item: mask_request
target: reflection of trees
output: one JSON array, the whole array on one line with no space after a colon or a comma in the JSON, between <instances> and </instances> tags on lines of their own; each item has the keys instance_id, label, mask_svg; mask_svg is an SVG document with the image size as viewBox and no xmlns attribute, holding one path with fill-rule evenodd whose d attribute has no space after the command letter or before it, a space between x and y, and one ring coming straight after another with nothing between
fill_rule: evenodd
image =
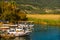
<instances>
[{"instance_id":1,"label":"reflection of trees","mask_svg":"<svg viewBox=\"0 0 60 40\"><path fill-rule=\"evenodd\" d=\"M14 39L12 40L30 40L32 39L28 36L29 37L17 37Z\"/></svg>"},{"instance_id":2,"label":"reflection of trees","mask_svg":"<svg viewBox=\"0 0 60 40\"><path fill-rule=\"evenodd\" d=\"M0 38L0 40L31 40L30 36L24 36L26 37L21 37L9 38Z\"/></svg>"},{"instance_id":3,"label":"reflection of trees","mask_svg":"<svg viewBox=\"0 0 60 40\"><path fill-rule=\"evenodd\" d=\"M26 40L31 40L30 36L26 36L25 39Z\"/></svg>"}]
</instances>

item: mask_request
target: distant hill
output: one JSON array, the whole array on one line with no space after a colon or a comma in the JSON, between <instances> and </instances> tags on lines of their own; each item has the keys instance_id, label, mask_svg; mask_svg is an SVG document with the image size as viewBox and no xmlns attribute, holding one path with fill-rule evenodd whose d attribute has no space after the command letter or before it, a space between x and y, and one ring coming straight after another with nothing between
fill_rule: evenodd
<instances>
[{"instance_id":1,"label":"distant hill","mask_svg":"<svg viewBox=\"0 0 60 40\"><path fill-rule=\"evenodd\" d=\"M14 1L18 3L16 4L20 4L20 9L25 10L27 12L32 13L30 12L35 13L43 13L47 12L47 13L51 12L54 13L55 12L56 14L57 12L60 13L60 0L15 0ZM10 1L12 0L8 0ZM53 11L53 12L52 12L52 11Z\"/></svg>"},{"instance_id":2,"label":"distant hill","mask_svg":"<svg viewBox=\"0 0 60 40\"><path fill-rule=\"evenodd\" d=\"M43 7L55 8L60 8L60 0L15 0L17 3L22 4L30 4L36 6L42 7L45 8Z\"/></svg>"},{"instance_id":3,"label":"distant hill","mask_svg":"<svg viewBox=\"0 0 60 40\"><path fill-rule=\"evenodd\" d=\"M35 6L44 7L55 8L60 8L60 0L13 0L11 1L15 1L19 4L30 4ZM10 1L12 0L7 0ZM1 1L3 0L0 0Z\"/></svg>"}]
</instances>

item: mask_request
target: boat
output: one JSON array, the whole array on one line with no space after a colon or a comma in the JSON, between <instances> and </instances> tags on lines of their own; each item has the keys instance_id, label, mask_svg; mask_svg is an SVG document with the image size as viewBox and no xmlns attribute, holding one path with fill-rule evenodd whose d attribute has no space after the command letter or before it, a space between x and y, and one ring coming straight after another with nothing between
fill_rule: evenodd
<instances>
[{"instance_id":1,"label":"boat","mask_svg":"<svg viewBox=\"0 0 60 40\"><path fill-rule=\"evenodd\" d=\"M26 36L31 34L33 30L33 26L35 25L31 24L26 24L26 21L23 25L23 23L20 23L16 26L18 27L11 28L7 30L7 33L11 35L12 34L15 36Z\"/></svg>"}]
</instances>

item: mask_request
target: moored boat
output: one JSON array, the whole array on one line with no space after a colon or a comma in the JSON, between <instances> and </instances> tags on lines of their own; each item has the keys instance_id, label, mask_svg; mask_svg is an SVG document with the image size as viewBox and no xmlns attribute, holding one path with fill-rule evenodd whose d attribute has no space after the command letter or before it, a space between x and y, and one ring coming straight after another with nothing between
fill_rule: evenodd
<instances>
[{"instance_id":1,"label":"moored boat","mask_svg":"<svg viewBox=\"0 0 60 40\"><path fill-rule=\"evenodd\" d=\"M26 24L26 21L24 24L20 23L19 25L18 23L18 26L14 28L11 28L8 30L7 31L8 34L13 34L15 36L21 36L30 35L30 34L32 31L34 25L30 24Z\"/></svg>"},{"instance_id":2,"label":"moored boat","mask_svg":"<svg viewBox=\"0 0 60 40\"><path fill-rule=\"evenodd\" d=\"M33 30L32 30L34 25L33 24L28 24L28 22L27 23L24 20L23 23L19 23L14 25L9 25L8 29L5 30L5 31L2 32L6 32L2 34L0 34L0 37L26 36L31 34ZM29 21L29 23L31 22ZM6 34L5 34L6 33Z\"/></svg>"}]
</instances>

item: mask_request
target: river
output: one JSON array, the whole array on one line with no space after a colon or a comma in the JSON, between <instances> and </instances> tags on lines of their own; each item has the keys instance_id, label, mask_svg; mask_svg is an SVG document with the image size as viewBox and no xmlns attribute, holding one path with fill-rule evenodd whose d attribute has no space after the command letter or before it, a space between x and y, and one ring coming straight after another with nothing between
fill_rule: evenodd
<instances>
[{"instance_id":1,"label":"river","mask_svg":"<svg viewBox=\"0 0 60 40\"><path fill-rule=\"evenodd\" d=\"M45 25L39 25L37 24L34 26L34 30L30 36L22 37L17 37L8 39L0 38L0 40L60 40L60 27L58 26Z\"/></svg>"}]
</instances>

